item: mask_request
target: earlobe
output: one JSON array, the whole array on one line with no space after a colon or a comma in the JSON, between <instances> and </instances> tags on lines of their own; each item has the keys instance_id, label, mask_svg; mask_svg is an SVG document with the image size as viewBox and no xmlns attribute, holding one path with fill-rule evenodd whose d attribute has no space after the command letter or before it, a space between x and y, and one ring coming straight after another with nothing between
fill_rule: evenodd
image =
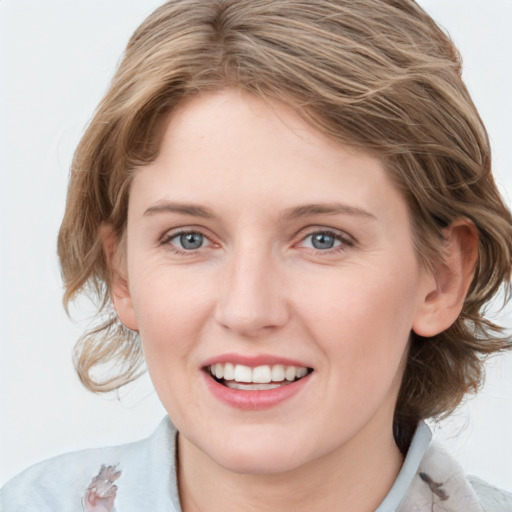
<instances>
[{"instance_id":1,"label":"earlobe","mask_svg":"<svg viewBox=\"0 0 512 512\"><path fill-rule=\"evenodd\" d=\"M124 242L116 237L113 227L108 224L103 224L100 229L101 238L106 259L110 274L110 289L111 299L115 310L120 320L125 326L134 331L138 331L138 325L129 288L127 273Z\"/></svg>"},{"instance_id":2,"label":"earlobe","mask_svg":"<svg viewBox=\"0 0 512 512\"><path fill-rule=\"evenodd\" d=\"M432 337L449 328L456 320L462 310L464 302L473 278L478 257L478 232L474 224L468 220L460 220L455 222L444 231L445 239L443 243L441 260L431 273L424 276L425 287L424 292L413 323L413 331L423 337Z\"/></svg>"}]
</instances>

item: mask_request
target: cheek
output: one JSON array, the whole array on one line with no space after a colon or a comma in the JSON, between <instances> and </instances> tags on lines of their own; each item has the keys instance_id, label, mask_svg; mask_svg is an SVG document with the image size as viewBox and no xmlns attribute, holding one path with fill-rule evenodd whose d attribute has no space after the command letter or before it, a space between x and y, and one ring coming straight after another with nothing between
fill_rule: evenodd
<instances>
[{"instance_id":1,"label":"cheek","mask_svg":"<svg viewBox=\"0 0 512 512\"><path fill-rule=\"evenodd\" d=\"M134 291L134 306L137 316L141 341L147 367L156 391L172 419L179 419L184 415L191 402L195 400L189 384L197 375L196 348L200 343L204 321L204 317L208 316L209 305L201 299L207 295L189 280L162 269L156 272L144 272ZM183 397L187 397L187 402L183 403Z\"/></svg>"},{"instance_id":2,"label":"cheek","mask_svg":"<svg viewBox=\"0 0 512 512\"><path fill-rule=\"evenodd\" d=\"M159 358L169 359L176 362L198 342L199 335L205 319L210 314L212 298L211 280L203 279L198 275L192 275L179 269L177 271L164 265L153 267L148 264L146 268L140 272L138 281L133 283L133 304L145 353L148 359L155 359L157 364Z\"/></svg>"},{"instance_id":3,"label":"cheek","mask_svg":"<svg viewBox=\"0 0 512 512\"><path fill-rule=\"evenodd\" d=\"M309 319L308 325L313 337L320 346L328 360L335 364L340 376L345 376L346 380L363 381L371 385L378 382L386 373L393 374L397 369L407 347L413 321L416 296L417 278L413 272L405 273L389 272L385 275L377 270L373 272L367 267L359 272L353 268L345 276L325 282L325 286L309 286L309 293L304 293L299 316Z\"/></svg>"}]
</instances>

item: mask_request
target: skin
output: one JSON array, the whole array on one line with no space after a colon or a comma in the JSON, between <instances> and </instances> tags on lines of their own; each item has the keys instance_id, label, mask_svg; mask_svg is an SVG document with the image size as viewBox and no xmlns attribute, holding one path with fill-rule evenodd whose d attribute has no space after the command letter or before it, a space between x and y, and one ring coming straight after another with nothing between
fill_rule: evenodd
<instances>
[{"instance_id":1,"label":"skin","mask_svg":"<svg viewBox=\"0 0 512 512\"><path fill-rule=\"evenodd\" d=\"M122 323L140 333L147 364L156 389L179 434L179 482L183 511L346 510L353 512L375 510L390 489L403 461L392 435L393 412L404 368L411 329L426 335L441 331L456 319L470 276L471 259L461 249L472 238L468 223L447 232L447 270L435 276L421 267L414 252L407 205L377 159L333 142L302 121L293 110L279 103L269 104L244 93L230 89L189 99L169 119L158 158L135 175L130 194L126 242L122 259L113 259L113 300ZM300 392L276 406L260 410L241 410L217 400L205 385L204 361L227 353L248 356L273 356L293 358L314 370ZM194 251L182 248L179 232L203 234L202 246ZM333 249L314 248L311 234L329 232L336 240ZM175 205L191 205L204 210L178 211ZM324 206L324 212L301 208L311 204ZM108 226L105 230L106 248L110 241Z\"/></svg>"}]
</instances>

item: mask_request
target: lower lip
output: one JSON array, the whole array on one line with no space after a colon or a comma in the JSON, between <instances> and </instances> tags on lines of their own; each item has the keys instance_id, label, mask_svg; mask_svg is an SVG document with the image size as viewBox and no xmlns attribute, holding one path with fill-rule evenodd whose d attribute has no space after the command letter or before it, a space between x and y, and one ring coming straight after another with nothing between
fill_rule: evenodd
<instances>
[{"instance_id":1,"label":"lower lip","mask_svg":"<svg viewBox=\"0 0 512 512\"><path fill-rule=\"evenodd\" d=\"M204 372L204 376L208 389L216 398L232 407L245 410L260 410L270 408L277 405L286 400L291 398L300 392L309 381L311 374L291 383L277 388L266 390L240 390L227 387L210 377L208 373Z\"/></svg>"}]
</instances>

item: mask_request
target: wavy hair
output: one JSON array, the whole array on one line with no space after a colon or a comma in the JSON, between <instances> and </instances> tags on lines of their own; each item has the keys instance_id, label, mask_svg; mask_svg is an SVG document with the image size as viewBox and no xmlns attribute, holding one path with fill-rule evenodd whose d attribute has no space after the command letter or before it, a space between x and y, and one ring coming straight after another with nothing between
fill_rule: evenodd
<instances>
[{"instance_id":1,"label":"wavy hair","mask_svg":"<svg viewBox=\"0 0 512 512\"><path fill-rule=\"evenodd\" d=\"M478 261L475 275L460 316L452 327L432 338L422 338L412 333L408 360L395 412L395 439L403 450L420 418L437 417L451 412L468 392L477 390L482 381L484 356L512 347L502 329L485 317L486 306L502 287L509 298L512 260L512 218L497 189L491 173L491 156L487 132L461 78L461 58L452 41L413 0L173 0L161 6L142 23L130 40L107 94L103 98L78 146L73 160L65 214L59 234L58 249L65 286L65 305L84 290L94 295L100 312L110 309L110 273L99 233L102 224L110 224L121 238L126 226L130 185L134 170L151 162L158 154L163 124L181 102L190 96L227 87L237 87L264 99L281 101L289 105L319 130L340 143L356 146L379 157L408 204L414 235L415 250L421 263L429 267L439 260L443 229L459 218L470 219L479 231ZM74 364L84 385L94 391L110 391L134 379L141 371L142 355L138 336L122 326L114 315L109 315L77 342ZM106 364L111 370L101 377L95 371Z\"/></svg>"}]
</instances>

